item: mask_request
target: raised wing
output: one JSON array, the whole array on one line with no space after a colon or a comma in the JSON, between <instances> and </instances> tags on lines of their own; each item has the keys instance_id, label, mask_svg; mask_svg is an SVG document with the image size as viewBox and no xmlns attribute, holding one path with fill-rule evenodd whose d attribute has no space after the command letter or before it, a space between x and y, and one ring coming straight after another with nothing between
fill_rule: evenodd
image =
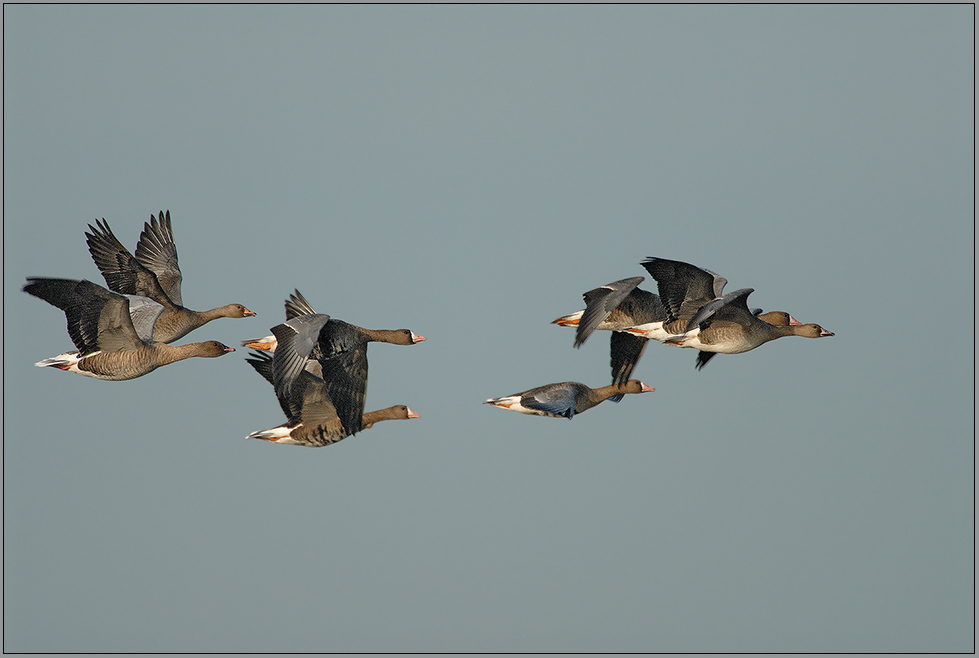
<instances>
[{"instance_id":1,"label":"raised wing","mask_svg":"<svg viewBox=\"0 0 979 658\"><path fill-rule=\"evenodd\" d=\"M173 300L165 291L154 273L139 262L114 235L104 219L96 222L96 226L88 225L90 232L85 233L87 243L91 256L102 274L109 289L114 292L126 295L138 295L149 298L167 307L173 307Z\"/></svg>"},{"instance_id":2,"label":"raised wing","mask_svg":"<svg viewBox=\"0 0 979 658\"><path fill-rule=\"evenodd\" d=\"M300 292L296 289L285 302L285 306L286 320L290 320L296 317L306 315L314 315L316 312Z\"/></svg>"},{"instance_id":3,"label":"raised wing","mask_svg":"<svg viewBox=\"0 0 979 658\"><path fill-rule=\"evenodd\" d=\"M173 239L169 211L161 211L158 218L151 216L151 221L146 223L138 241L135 256L137 261L155 274L162 288L175 304L182 305L181 287L182 275L179 268L176 248Z\"/></svg>"},{"instance_id":4,"label":"raised wing","mask_svg":"<svg viewBox=\"0 0 979 658\"><path fill-rule=\"evenodd\" d=\"M684 262L651 257L641 263L644 267L657 282L660 298L669 316L668 322L676 319L687 320L693 317L702 306L716 298L715 290L723 290L726 281L714 273Z\"/></svg>"}]
</instances>

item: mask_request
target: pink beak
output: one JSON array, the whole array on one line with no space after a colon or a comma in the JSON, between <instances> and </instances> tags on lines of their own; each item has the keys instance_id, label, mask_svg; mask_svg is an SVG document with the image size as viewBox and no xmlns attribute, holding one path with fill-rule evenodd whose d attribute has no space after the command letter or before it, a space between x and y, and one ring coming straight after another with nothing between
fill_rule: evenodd
<instances>
[{"instance_id":1,"label":"pink beak","mask_svg":"<svg viewBox=\"0 0 979 658\"><path fill-rule=\"evenodd\" d=\"M655 391L655 388L647 385L643 383L641 388L641 392L650 392Z\"/></svg>"},{"instance_id":2,"label":"pink beak","mask_svg":"<svg viewBox=\"0 0 979 658\"><path fill-rule=\"evenodd\" d=\"M421 416L420 415L409 408L408 409L408 417L409 419L414 418L418 418Z\"/></svg>"},{"instance_id":3,"label":"pink beak","mask_svg":"<svg viewBox=\"0 0 979 658\"><path fill-rule=\"evenodd\" d=\"M421 342L426 340L425 336L418 335L412 332L411 334L412 342L415 343Z\"/></svg>"}]
</instances>

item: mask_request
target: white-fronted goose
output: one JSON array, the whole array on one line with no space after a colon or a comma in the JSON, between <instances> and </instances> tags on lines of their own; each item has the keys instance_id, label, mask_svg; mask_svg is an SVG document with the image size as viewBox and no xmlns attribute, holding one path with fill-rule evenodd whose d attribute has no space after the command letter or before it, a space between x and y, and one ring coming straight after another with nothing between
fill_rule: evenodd
<instances>
[{"instance_id":1,"label":"white-fronted goose","mask_svg":"<svg viewBox=\"0 0 979 658\"><path fill-rule=\"evenodd\" d=\"M325 315L316 313L297 316L271 329L277 342L273 362L274 383L277 395L288 396L293 383L306 368L307 361L312 358L319 362L328 394L338 412L343 428L352 435L361 430L367 382L368 366L366 351L368 342L383 342L398 345L410 345L426 340L424 336L418 335L407 329L391 330L375 330L365 329Z\"/></svg>"},{"instance_id":2,"label":"white-fronted goose","mask_svg":"<svg viewBox=\"0 0 979 658\"><path fill-rule=\"evenodd\" d=\"M303 370L292 384L289 396L277 395L280 405L288 420L286 424L270 429L251 433L245 438L257 438L276 443L314 447L320 447L333 444L350 435L343 428L335 407L329 397L324 381L307 370ZM404 405L396 405L385 409L364 413L362 419L362 429L369 429L374 423L386 420L419 418L419 414ZM245 359L257 372L274 385L273 357L267 353L255 352Z\"/></svg>"},{"instance_id":3,"label":"white-fronted goose","mask_svg":"<svg viewBox=\"0 0 979 658\"><path fill-rule=\"evenodd\" d=\"M727 283L726 279L712 271L679 261L650 257L641 263L657 282L659 297L666 314L666 320L631 327L626 330L636 336L642 336L666 343L675 344L674 337L694 331L700 317L705 317L710 310L719 307L743 291L738 291L724 295L723 290ZM756 308L749 311L756 316L762 314L762 309Z\"/></svg>"},{"instance_id":4,"label":"white-fronted goose","mask_svg":"<svg viewBox=\"0 0 979 658\"><path fill-rule=\"evenodd\" d=\"M610 361L613 383L622 383L629 379L647 344L647 338L624 333L624 329L632 326L660 321L666 318L666 313L657 295L638 288L644 277L634 277L613 282L583 293L586 309L556 319L552 323L561 326L577 326L574 348L579 348L595 330L609 330L613 332L610 339Z\"/></svg>"},{"instance_id":5,"label":"white-fronted goose","mask_svg":"<svg viewBox=\"0 0 979 658\"><path fill-rule=\"evenodd\" d=\"M761 320L775 326L780 326L801 325L801 323L786 312L780 311L773 311L765 313L760 313L761 309L753 309L751 313ZM700 370L718 353L710 352L698 351L695 369Z\"/></svg>"},{"instance_id":6,"label":"white-fronted goose","mask_svg":"<svg viewBox=\"0 0 979 658\"><path fill-rule=\"evenodd\" d=\"M613 332L610 341L610 360L613 383L621 383L629 378L642 355L649 339L664 341L673 336L664 326L670 315L657 295L643 290L637 287L645 277L635 277L620 280L583 293L586 309L557 319L553 323L563 326L577 326L574 347L580 347L595 329L609 330ZM710 299L720 296L727 281L715 273L705 270L699 270L705 278L704 283L711 290ZM642 326L642 334L625 332L635 326ZM692 294L701 295L700 289L691 289Z\"/></svg>"},{"instance_id":7,"label":"white-fronted goose","mask_svg":"<svg viewBox=\"0 0 979 658\"><path fill-rule=\"evenodd\" d=\"M726 296L725 303L711 310L707 316L699 320L693 330L683 335L677 336L666 342L683 347L689 347L708 352L735 354L749 351L769 341L786 336L798 336L814 338L836 335L815 323L781 326L772 325L751 314L747 307L746 298L755 290L746 288Z\"/></svg>"},{"instance_id":8,"label":"white-fronted goose","mask_svg":"<svg viewBox=\"0 0 979 658\"><path fill-rule=\"evenodd\" d=\"M217 357L235 350L216 341L211 341L173 346L151 340L154 323L164 308L148 299L114 293L86 280L74 280L31 277L22 290L61 309L66 315L68 332L78 351L66 353L37 363L39 367L49 366L104 380L127 380L143 376L161 366L192 357Z\"/></svg>"},{"instance_id":9,"label":"white-fronted goose","mask_svg":"<svg viewBox=\"0 0 979 658\"><path fill-rule=\"evenodd\" d=\"M608 399L619 400L623 394L635 394L649 392L655 389L638 380L629 380L623 383L615 384L594 389L577 382L564 382L545 385L505 397L488 399L485 403L525 414L572 419L576 413L582 413Z\"/></svg>"},{"instance_id":10,"label":"white-fronted goose","mask_svg":"<svg viewBox=\"0 0 979 658\"><path fill-rule=\"evenodd\" d=\"M749 351L771 340L791 335L815 338L835 335L816 324L790 324L782 326L773 325L754 315L747 306L747 298L755 289L745 288L722 296L714 294L712 273L686 263L657 258L650 258L641 263L657 281L660 298L670 317L663 326L674 335L663 342L708 352L735 354ZM632 327L627 332L642 336L642 327Z\"/></svg>"},{"instance_id":11,"label":"white-fronted goose","mask_svg":"<svg viewBox=\"0 0 979 658\"><path fill-rule=\"evenodd\" d=\"M169 343L179 339L188 333L219 317L239 318L252 316L256 314L240 304L231 304L201 312L191 310L182 306L181 285L182 277L178 264L176 248L173 239L169 211L161 212L158 219L151 215L151 221L145 224L137 245L135 256L128 251L114 235L104 219L94 227L89 223L90 232L85 233L89 250L110 290L122 294L148 297L164 307L154 327L154 338L160 342Z\"/></svg>"}]
</instances>

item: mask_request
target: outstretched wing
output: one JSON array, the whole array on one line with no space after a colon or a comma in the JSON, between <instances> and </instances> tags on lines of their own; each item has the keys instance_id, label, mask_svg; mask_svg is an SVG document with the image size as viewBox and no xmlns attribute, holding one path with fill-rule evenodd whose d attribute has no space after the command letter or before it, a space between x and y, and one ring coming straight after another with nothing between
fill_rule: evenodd
<instances>
[{"instance_id":1,"label":"outstretched wing","mask_svg":"<svg viewBox=\"0 0 979 658\"><path fill-rule=\"evenodd\" d=\"M182 275L179 268L176 248L173 239L169 211L167 210L165 216L162 210L159 214L159 220L151 215L151 221L145 223L136 248L135 257L138 262L155 274L162 288L175 304L182 305L181 287Z\"/></svg>"},{"instance_id":2,"label":"outstretched wing","mask_svg":"<svg viewBox=\"0 0 979 658\"><path fill-rule=\"evenodd\" d=\"M300 292L296 289L285 302L285 306L286 320L290 320L296 317L306 315L314 315L316 312Z\"/></svg>"},{"instance_id":3,"label":"outstretched wing","mask_svg":"<svg viewBox=\"0 0 979 658\"><path fill-rule=\"evenodd\" d=\"M136 332L129 314L129 299L125 296L114 293L86 280L50 279L52 278L30 278L22 290L42 299L64 311L69 335L82 356L95 351L114 352L138 347L143 343Z\"/></svg>"},{"instance_id":4,"label":"outstretched wing","mask_svg":"<svg viewBox=\"0 0 979 658\"><path fill-rule=\"evenodd\" d=\"M677 319L686 321L693 317L703 305L715 299L715 291L723 289L726 281L714 273L684 262L651 257L644 260L641 264L657 282L660 298L669 316L667 323Z\"/></svg>"},{"instance_id":5,"label":"outstretched wing","mask_svg":"<svg viewBox=\"0 0 979 658\"><path fill-rule=\"evenodd\" d=\"M109 289L114 292L126 295L138 295L149 298L167 307L173 307L173 301L164 290L154 273L139 262L114 235L104 219L96 222L96 226L88 225L90 232L85 233L87 243L91 256L102 274Z\"/></svg>"}]
</instances>

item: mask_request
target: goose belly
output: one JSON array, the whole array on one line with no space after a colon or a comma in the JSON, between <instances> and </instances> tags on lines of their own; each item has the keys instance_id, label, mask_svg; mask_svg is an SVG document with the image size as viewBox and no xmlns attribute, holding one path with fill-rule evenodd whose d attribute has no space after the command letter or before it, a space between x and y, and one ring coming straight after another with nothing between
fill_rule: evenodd
<instances>
[{"instance_id":1,"label":"goose belly","mask_svg":"<svg viewBox=\"0 0 979 658\"><path fill-rule=\"evenodd\" d=\"M624 315L619 310L613 310L606 319L595 326L596 330L622 331L634 325L634 320ZM580 310L575 313L563 316L552 322L561 326L571 326L578 327L585 310Z\"/></svg>"},{"instance_id":2,"label":"goose belly","mask_svg":"<svg viewBox=\"0 0 979 658\"><path fill-rule=\"evenodd\" d=\"M80 357L79 353L77 352L69 352L37 362L34 366L41 367L51 367L85 376L108 381L124 379L128 379L130 377L123 377L107 375L96 370L94 371L87 368L93 364L93 360L101 354L101 352L94 352L84 357Z\"/></svg>"},{"instance_id":3,"label":"goose belly","mask_svg":"<svg viewBox=\"0 0 979 658\"><path fill-rule=\"evenodd\" d=\"M665 342L674 337L676 335L666 331L663 327L663 321L658 321L645 324L632 326L627 329L628 333L660 342Z\"/></svg>"},{"instance_id":4,"label":"goose belly","mask_svg":"<svg viewBox=\"0 0 979 658\"><path fill-rule=\"evenodd\" d=\"M701 338L698 329L692 332L683 336L674 337L667 343L680 347L696 349L700 351L727 354L734 354L746 352L758 346L747 341L741 340L727 340L720 342L709 342Z\"/></svg>"}]
</instances>

